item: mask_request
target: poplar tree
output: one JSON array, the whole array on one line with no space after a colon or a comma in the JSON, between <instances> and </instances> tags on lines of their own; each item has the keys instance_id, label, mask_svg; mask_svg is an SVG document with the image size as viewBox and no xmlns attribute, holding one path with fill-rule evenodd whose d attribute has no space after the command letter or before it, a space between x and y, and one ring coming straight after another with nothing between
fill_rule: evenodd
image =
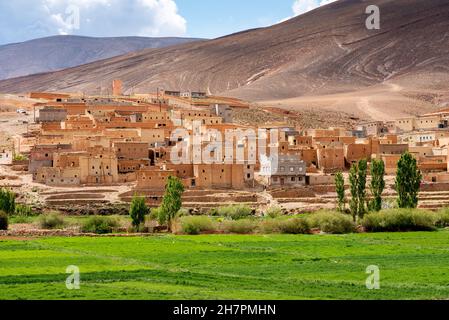
<instances>
[{"instance_id":1,"label":"poplar tree","mask_svg":"<svg viewBox=\"0 0 449 320\"><path fill-rule=\"evenodd\" d=\"M366 193L367 175L367 171L368 167L367 162L366 160L360 160L358 166L358 181L357 185L358 195L359 200L358 201L358 212L357 216L362 220L366 212Z\"/></svg>"},{"instance_id":2,"label":"poplar tree","mask_svg":"<svg viewBox=\"0 0 449 320\"><path fill-rule=\"evenodd\" d=\"M338 209L341 213L345 211L346 202L345 193L345 184L344 177L342 173L343 172L338 172L335 177L335 183L337 195L338 203Z\"/></svg>"},{"instance_id":3,"label":"poplar tree","mask_svg":"<svg viewBox=\"0 0 449 320\"><path fill-rule=\"evenodd\" d=\"M370 188L371 194L373 198L369 206L369 210L377 212L382 209L382 195L384 191L385 187L385 179L384 181L385 173L385 165L383 161L374 159L371 163L371 175L372 179L370 184Z\"/></svg>"},{"instance_id":4,"label":"poplar tree","mask_svg":"<svg viewBox=\"0 0 449 320\"><path fill-rule=\"evenodd\" d=\"M182 206L182 195L185 190L183 185L180 179L176 177L169 177L162 203L160 210L161 210L160 222L164 222L168 225L168 230L171 231L172 229L172 223Z\"/></svg>"},{"instance_id":5,"label":"poplar tree","mask_svg":"<svg viewBox=\"0 0 449 320\"><path fill-rule=\"evenodd\" d=\"M355 223L357 218L359 206L358 200L359 202L358 191L358 164L353 164L350 170L349 176L350 186L351 197L350 204L350 210L354 220Z\"/></svg>"},{"instance_id":6,"label":"poplar tree","mask_svg":"<svg viewBox=\"0 0 449 320\"><path fill-rule=\"evenodd\" d=\"M420 187L422 180L422 175L418 167L416 159L408 152L405 152L401 157L398 163L397 172L395 183L396 190L398 194L398 200L397 200L399 208L417 208L419 199L418 200L418 195Z\"/></svg>"}]
</instances>

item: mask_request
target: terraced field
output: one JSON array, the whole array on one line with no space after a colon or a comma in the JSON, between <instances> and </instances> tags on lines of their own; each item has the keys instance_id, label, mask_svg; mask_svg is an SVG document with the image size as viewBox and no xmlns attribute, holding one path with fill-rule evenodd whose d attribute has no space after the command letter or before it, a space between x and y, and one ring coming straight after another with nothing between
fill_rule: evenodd
<instances>
[{"instance_id":1,"label":"terraced field","mask_svg":"<svg viewBox=\"0 0 449 320\"><path fill-rule=\"evenodd\" d=\"M0 299L449 299L449 230L431 233L365 234L338 236L304 236L233 236L229 235L185 236L160 236L136 238L70 238L0 239ZM66 269L70 265L79 266L81 273L81 289L72 291L65 289ZM367 277L366 268L373 264L380 268L380 290L367 290L365 283Z\"/></svg>"}]
</instances>

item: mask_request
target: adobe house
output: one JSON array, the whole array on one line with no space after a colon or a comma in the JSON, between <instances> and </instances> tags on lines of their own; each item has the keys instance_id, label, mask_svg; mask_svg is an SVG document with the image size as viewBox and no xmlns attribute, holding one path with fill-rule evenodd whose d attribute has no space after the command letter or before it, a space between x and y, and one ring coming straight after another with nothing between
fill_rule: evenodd
<instances>
[{"instance_id":1,"label":"adobe house","mask_svg":"<svg viewBox=\"0 0 449 320\"><path fill-rule=\"evenodd\" d=\"M31 99L39 99L51 101L55 101L59 100L66 99L70 98L72 96L69 94L53 93L41 92L32 92L28 94Z\"/></svg>"},{"instance_id":2,"label":"adobe house","mask_svg":"<svg viewBox=\"0 0 449 320\"><path fill-rule=\"evenodd\" d=\"M409 145L407 144L381 144L377 147L379 147L378 154L383 155L401 155L409 151Z\"/></svg>"},{"instance_id":3,"label":"adobe house","mask_svg":"<svg viewBox=\"0 0 449 320\"><path fill-rule=\"evenodd\" d=\"M142 160L144 159L149 160L149 144L145 142L114 142L113 147L118 159L135 160Z\"/></svg>"},{"instance_id":4,"label":"adobe house","mask_svg":"<svg viewBox=\"0 0 449 320\"><path fill-rule=\"evenodd\" d=\"M149 168L142 169L137 172L137 184L136 188L139 190L164 190L167 184L169 176L176 176L175 170L168 170L165 168L161 168L151 167Z\"/></svg>"},{"instance_id":5,"label":"adobe house","mask_svg":"<svg viewBox=\"0 0 449 320\"><path fill-rule=\"evenodd\" d=\"M159 146L162 146L167 144L169 139L170 133L169 135L170 130L168 129L163 128L151 129L147 129L141 128L140 131L140 139L141 141L146 143L152 148Z\"/></svg>"},{"instance_id":6,"label":"adobe house","mask_svg":"<svg viewBox=\"0 0 449 320\"><path fill-rule=\"evenodd\" d=\"M355 163L363 159L369 161L370 161L372 153L371 142L369 139L369 143L356 143L346 144L344 147L344 153L347 164L350 166L354 163Z\"/></svg>"},{"instance_id":7,"label":"adobe house","mask_svg":"<svg viewBox=\"0 0 449 320\"><path fill-rule=\"evenodd\" d=\"M114 153L109 149L98 147L93 147L84 152L59 152L54 154L55 160L51 169L47 168L39 168L34 176L36 181L51 185L73 185L86 184L91 185L112 184L119 181L117 159Z\"/></svg>"},{"instance_id":8,"label":"adobe house","mask_svg":"<svg viewBox=\"0 0 449 320\"><path fill-rule=\"evenodd\" d=\"M223 123L232 123L233 121L233 112L232 108L228 105L220 104L211 104L210 106L210 110L212 114L223 119Z\"/></svg>"},{"instance_id":9,"label":"adobe house","mask_svg":"<svg viewBox=\"0 0 449 320\"><path fill-rule=\"evenodd\" d=\"M66 109L60 109L52 107L46 107L44 108L39 110L39 115L37 119L36 120L37 123L54 122L60 122L65 121L65 120L68 114Z\"/></svg>"},{"instance_id":10,"label":"adobe house","mask_svg":"<svg viewBox=\"0 0 449 320\"><path fill-rule=\"evenodd\" d=\"M431 172L448 172L448 163L447 156L425 156L427 157L422 157L418 158L418 166L421 171L426 173Z\"/></svg>"},{"instance_id":11,"label":"adobe house","mask_svg":"<svg viewBox=\"0 0 449 320\"><path fill-rule=\"evenodd\" d=\"M193 99L202 99L207 98L207 93L205 92L197 91L193 91L191 92L190 93L190 97Z\"/></svg>"},{"instance_id":12,"label":"adobe house","mask_svg":"<svg viewBox=\"0 0 449 320\"><path fill-rule=\"evenodd\" d=\"M390 131L386 123L385 123L381 121L372 121L374 122L370 122L362 123L360 126L367 136L380 136L380 135L389 133Z\"/></svg>"},{"instance_id":13,"label":"adobe house","mask_svg":"<svg viewBox=\"0 0 449 320\"><path fill-rule=\"evenodd\" d=\"M395 175L397 171L397 165L401 157L401 155L393 154L382 154L377 156L378 159L380 159L384 162L385 166L385 171L387 175Z\"/></svg>"},{"instance_id":14,"label":"adobe house","mask_svg":"<svg viewBox=\"0 0 449 320\"><path fill-rule=\"evenodd\" d=\"M310 136L292 135L288 137L288 141L290 146L308 147L312 147L313 142L313 138Z\"/></svg>"},{"instance_id":15,"label":"adobe house","mask_svg":"<svg viewBox=\"0 0 449 320\"><path fill-rule=\"evenodd\" d=\"M53 167L53 158L54 154L60 151L68 151L72 149L72 146L69 144L66 145L62 144L56 145L37 145L32 148L30 154L30 159L29 172L33 174L37 173L38 169L44 167Z\"/></svg>"},{"instance_id":16,"label":"adobe house","mask_svg":"<svg viewBox=\"0 0 449 320\"><path fill-rule=\"evenodd\" d=\"M194 164L194 179L192 179L191 187L194 187L206 189L243 189L246 187L244 171L245 173L245 165L241 164Z\"/></svg>"},{"instance_id":17,"label":"adobe house","mask_svg":"<svg viewBox=\"0 0 449 320\"><path fill-rule=\"evenodd\" d=\"M124 159L118 159L118 173L122 175L123 174L133 173L150 166L150 162L149 160L139 159L132 160ZM129 179L128 182L130 181Z\"/></svg>"},{"instance_id":18,"label":"adobe house","mask_svg":"<svg viewBox=\"0 0 449 320\"><path fill-rule=\"evenodd\" d=\"M166 90L161 93L164 95L165 95L173 97L179 97L181 96L181 92L179 91L174 91Z\"/></svg>"},{"instance_id":19,"label":"adobe house","mask_svg":"<svg viewBox=\"0 0 449 320\"><path fill-rule=\"evenodd\" d=\"M322 146L317 148L317 152L318 164L318 168L324 172L332 172L343 171L345 168L345 152L343 146Z\"/></svg>"},{"instance_id":20,"label":"adobe house","mask_svg":"<svg viewBox=\"0 0 449 320\"><path fill-rule=\"evenodd\" d=\"M306 163L297 156L291 155L279 155L276 159L273 156L267 157L262 154L260 164L261 169L258 175L266 186L304 186L306 183L306 169L307 171Z\"/></svg>"},{"instance_id":21,"label":"adobe house","mask_svg":"<svg viewBox=\"0 0 449 320\"><path fill-rule=\"evenodd\" d=\"M352 136L352 132L344 128L330 128L328 129L310 129L306 130L306 136L310 136L314 138L334 137L343 137L347 136L350 137Z\"/></svg>"}]
</instances>

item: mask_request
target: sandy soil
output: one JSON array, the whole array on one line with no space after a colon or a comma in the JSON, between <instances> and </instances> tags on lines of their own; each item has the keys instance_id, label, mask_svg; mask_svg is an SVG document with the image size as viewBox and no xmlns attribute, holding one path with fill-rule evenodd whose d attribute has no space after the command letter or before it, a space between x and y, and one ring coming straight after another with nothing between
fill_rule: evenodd
<instances>
[{"instance_id":1,"label":"sandy soil","mask_svg":"<svg viewBox=\"0 0 449 320\"><path fill-rule=\"evenodd\" d=\"M387 121L411 115L418 115L436 110L441 107L437 105L432 101L427 101L416 96L399 85L394 83L384 83L384 84L372 87L368 89L350 92L326 95L312 96L305 96L289 99L265 101L259 103L263 106L272 106L293 111L309 110L311 109L315 110L317 114L322 114L323 118L329 117L328 112L336 112L344 114L350 117L357 118L363 120L374 120ZM443 92L428 90L428 95L436 95L443 94Z\"/></svg>"}]
</instances>

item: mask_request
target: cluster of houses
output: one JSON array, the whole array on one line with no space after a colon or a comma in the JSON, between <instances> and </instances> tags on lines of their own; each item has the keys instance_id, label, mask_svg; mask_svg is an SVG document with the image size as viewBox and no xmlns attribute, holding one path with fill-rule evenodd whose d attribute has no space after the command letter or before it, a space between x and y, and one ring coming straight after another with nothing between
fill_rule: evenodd
<instances>
[{"instance_id":1,"label":"cluster of houses","mask_svg":"<svg viewBox=\"0 0 449 320\"><path fill-rule=\"evenodd\" d=\"M91 97L44 93L31 93L33 97L45 101L36 105L37 112L36 121L41 126L29 155L29 170L35 182L54 186L106 185L125 183L135 183L138 190L163 190L170 175L181 179L187 188L210 189L248 189L257 186L280 187L333 184L335 172L347 170L354 163L362 159L380 159L385 162L387 174L394 174L399 157L407 151L415 155L426 180L430 182L449 182L448 160L449 132L448 128L449 110L385 123L381 122L364 123L353 130L337 128L303 130L284 123L275 123L257 127L245 126L233 123L233 110L248 107L244 103L234 99L210 97L200 92L161 91L154 95L121 96L122 83L114 80L112 97ZM216 136L226 137L230 131L239 132L266 132L261 136L240 135L220 141ZM0 149L0 164L6 164L5 158L12 158L11 151ZM187 161L179 161L180 146L187 150ZM213 161L204 161L204 150ZM259 152L263 144L269 151ZM194 148L201 150L198 160ZM202 140L194 142L198 134ZM185 132L184 137L176 132Z\"/></svg>"}]
</instances>

